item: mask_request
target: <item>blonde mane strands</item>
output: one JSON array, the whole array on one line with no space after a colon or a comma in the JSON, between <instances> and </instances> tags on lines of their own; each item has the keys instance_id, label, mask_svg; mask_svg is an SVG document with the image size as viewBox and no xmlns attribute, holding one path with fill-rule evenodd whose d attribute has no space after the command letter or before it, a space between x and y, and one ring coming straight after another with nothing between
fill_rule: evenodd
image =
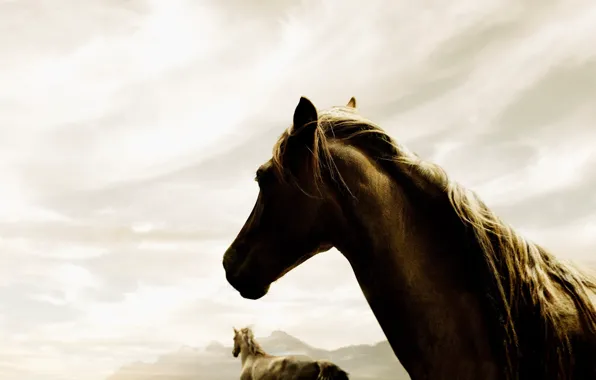
<instances>
[{"instance_id":1,"label":"blonde mane strands","mask_svg":"<svg viewBox=\"0 0 596 380\"><path fill-rule=\"evenodd\" d=\"M250 354L260 356L267 356L267 354L254 338L254 334L250 328L243 328L240 330L243 339Z\"/></svg>"},{"instance_id":2,"label":"blonde mane strands","mask_svg":"<svg viewBox=\"0 0 596 380\"><path fill-rule=\"evenodd\" d=\"M562 262L542 247L524 238L511 227L503 222L472 192L455 183L451 183L448 190L449 198L458 216L473 232L490 271L491 279L496 285L501 308L505 315L504 327L506 342L504 349L512 370L510 376L516 379L515 364L510 361L519 354L519 339L516 322L523 309L528 307L540 312L541 321L536 321L544 324L545 331L543 344L553 346L557 364L559 378L568 378L574 361L571 343L560 313L570 301L584 320L588 332L596 334L596 311L589 297L589 292L596 289L596 279L592 276L581 272L572 266Z\"/></svg>"},{"instance_id":3,"label":"blonde mane strands","mask_svg":"<svg viewBox=\"0 0 596 380\"><path fill-rule=\"evenodd\" d=\"M501 354L505 362L507 379L518 379L520 368L519 355L528 341L520 338L524 329L530 329L530 335L542 328L542 333L536 335L543 341L534 343L549 356L543 360L552 363L548 369L563 379L568 378L573 366L572 345L561 316L565 304L576 308L585 327L591 333L596 333L596 310L589 298L589 290L596 290L596 279L559 260L540 246L527 240L498 218L478 197L475 193L450 180L444 171L437 165L420 160L416 155L396 143L381 129L349 108L335 107L329 110L320 111L313 152L309 158L315 182L320 186L326 173L343 183L331 156L329 141L346 141L363 150L380 162L393 162L401 173L409 174L414 183L424 190L439 192L447 197L454 211L474 240L483 265L477 269L488 285L491 307L496 309L493 323L499 330L497 335L502 343ZM287 129L274 146L272 164L280 174L284 173L284 150L291 133Z\"/></svg>"}]
</instances>

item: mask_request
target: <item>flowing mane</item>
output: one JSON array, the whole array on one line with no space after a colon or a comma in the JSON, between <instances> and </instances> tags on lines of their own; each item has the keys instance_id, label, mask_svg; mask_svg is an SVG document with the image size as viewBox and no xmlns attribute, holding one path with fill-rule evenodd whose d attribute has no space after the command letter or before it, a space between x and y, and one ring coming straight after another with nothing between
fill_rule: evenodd
<instances>
[{"instance_id":1,"label":"flowing mane","mask_svg":"<svg viewBox=\"0 0 596 380\"><path fill-rule=\"evenodd\" d=\"M245 327L240 330L241 336L246 346L246 348L251 355L260 356L269 356L255 339L253 332L249 327Z\"/></svg>"},{"instance_id":2,"label":"flowing mane","mask_svg":"<svg viewBox=\"0 0 596 380\"><path fill-rule=\"evenodd\" d=\"M535 369L543 373L558 374L559 378L567 378L572 371L575 355L583 355L594 348L580 345L571 352L575 338L567 328L570 321L564 319L577 310L581 328L590 335L596 334L596 309L590 300L589 294L596 289L596 278L558 259L544 248L526 239L503 221L472 191L451 180L440 166L422 160L416 155L393 141L383 130L348 107L335 107L320 111L313 149L309 164L319 189L325 179L333 182L348 191L332 159L330 147L334 141L346 141L375 160L380 167L405 186L413 186L429 195L433 200L449 206L448 210L461 221L461 237L469 241L466 259L477 274L474 278L478 286L479 297L484 304L486 319L492 332L492 345L502 361L508 379L520 378ZM284 151L291 132L288 128L274 145L272 163L274 168L286 178L292 178L285 168Z\"/></svg>"}]
</instances>

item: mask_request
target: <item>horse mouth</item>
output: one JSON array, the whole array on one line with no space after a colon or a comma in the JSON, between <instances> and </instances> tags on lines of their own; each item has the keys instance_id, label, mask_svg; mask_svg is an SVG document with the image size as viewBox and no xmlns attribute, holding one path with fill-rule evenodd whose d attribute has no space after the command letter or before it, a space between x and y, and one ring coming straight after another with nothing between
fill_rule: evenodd
<instances>
[{"instance_id":1,"label":"horse mouth","mask_svg":"<svg viewBox=\"0 0 596 380\"><path fill-rule=\"evenodd\" d=\"M243 298L252 300L256 300L261 298L266 295L269 289L270 285L264 285L260 283L246 280L247 279L236 276L230 275L228 271L226 274L226 278L228 282L234 289L238 291Z\"/></svg>"},{"instance_id":2,"label":"horse mouth","mask_svg":"<svg viewBox=\"0 0 596 380\"><path fill-rule=\"evenodd\" d=\"M263 297L268 293L269 287L270 286L267 286L263 288L248 288L240 289L238 290L240 294L243 298L253 300L257 300Z\"/></svg>"},{"instance_id":3,"label":"horse mouth","mask_svg":"<svg viewBox=\"0 0 596 380\"><path fill-rule=\"evenodd\" d=\"M276 276L266 285L261 281L254 281L254 279L250 280L237 275L232 275L226 268L226 278L229 284L238 291L243 298L251 300L257 300L265 296L268 292L272 283L278 280L286 274L304 262L318 252L310 252L298 258L293 264L282 271Z\"/></svg>"}]
</instances>

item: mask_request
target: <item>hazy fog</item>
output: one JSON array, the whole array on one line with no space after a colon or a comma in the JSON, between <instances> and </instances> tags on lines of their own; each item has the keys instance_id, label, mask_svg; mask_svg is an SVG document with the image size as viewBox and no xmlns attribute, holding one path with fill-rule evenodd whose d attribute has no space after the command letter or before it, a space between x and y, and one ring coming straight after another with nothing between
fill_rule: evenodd
<instances>
[{"instance_id":1,"label":"hazy fog","mask_svg":"<svg viewBox=\"0 0 596 380\"><path fill-rule=\"evenodd\" d=\"M371 343L384 338L357 285L347 262L335 251L314 258L274 285L269 295L258 302L242 299L225 281L220 257L249 214L258 190L253 178L256 167L269 157L274 140L288 126L300 95L308 96L319 108L344 104L355 95L361 111L423 157L443 165L453 177L477 191L505 219L564 258L588 261L596 251L596 42L596 3L592 1L471 0L406 2L384 1L259 1L260 7L249 7L247 1L142 0L0 0L0 378L13 380L100 380L124 363L150 359L183 345L200 346L212 340L230 341L232 325L254 324L262 335L279 328L319 347L330 348L353 343Z\"/></svg>"}]
</instances>

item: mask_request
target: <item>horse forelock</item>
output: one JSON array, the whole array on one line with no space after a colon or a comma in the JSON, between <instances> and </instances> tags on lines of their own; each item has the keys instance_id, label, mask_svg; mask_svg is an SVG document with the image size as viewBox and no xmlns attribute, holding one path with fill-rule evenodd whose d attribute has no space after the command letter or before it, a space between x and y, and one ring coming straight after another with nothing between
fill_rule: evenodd
<instances>
[{"instance_id":1,"label":"horse forelock","mask_svg":"<svg viewBox=\"0 0 596 380\"><path fill-rule=\"evenodd\" d=\"M555 358L551 370L559 372L563 376L570 371L572 359L570 338L559 311L563 296L573 303L589 332L596 335L596 308L589 298L590 291L596 290L596 278L562 262L542 247L524 238L486 206L474 192L451 180L440 166L420 159L417 155L398 144L379 127L348 108L336 107L320 112L315 137L315 150L308 158L313 166L313 180L319 184L325 178L341 179L330 150L330 141L343 141L353 145L381 163L397 165L398 169L433 185L434 190L442 192L462 224L462 229L471 233L467 236L475 242L478 263L474 263L481 279L486 282L484 300L494 312L486 317L493 322L498 341L502 342L501 353L505 361L507 378L517 378L520 365L516 358L525 347L520 345L521 324L535 336L542 337L543 341L531 342L532 346L551 351ZM285 173L284 153L290 134L288 128L274 145L272 163L279 173Z\"/></svg>"},{"instance_id":2,"label":"horse forelock","mask_svg":"<svg viewBox=\"0 0 596 380\"><path fill-rule=\"evenodd\" d=\"M330 148L330 141L357 140L357 136L371 134L388 143L384 148L389 149L390 153L382 149L370 152L380 159L395 155L395 143L381 129L349 107L334 107L319 112L313 143L313 147L309 147L309 154L302 155L303 165L309 165L311 177L309 182L314 185L319 193L326 178L330 178L335 182L340 184L344 190L351 194L349 189L336 166ZM286 181L289 179L295 185L300 187L299 183L288 169L285 154L292 136L292 126L283 132L273 147L271 162L280 178Z\"/></svg>"}]
</instances>

